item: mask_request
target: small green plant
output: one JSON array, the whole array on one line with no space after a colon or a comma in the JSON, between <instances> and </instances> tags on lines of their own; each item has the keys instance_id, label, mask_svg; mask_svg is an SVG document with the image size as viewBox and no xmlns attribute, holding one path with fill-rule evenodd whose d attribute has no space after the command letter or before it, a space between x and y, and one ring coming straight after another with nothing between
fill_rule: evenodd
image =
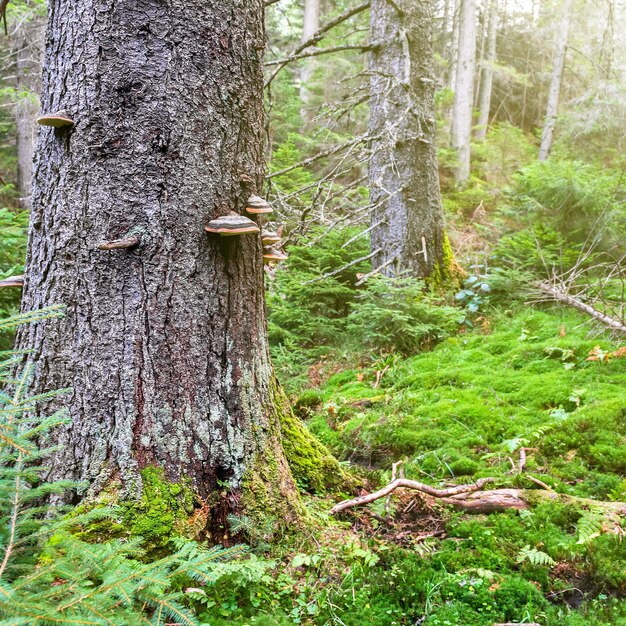
<instances>
[{"instance_id":1,"label":"small green plant","mask_svg":"<svg viewBox=\"0 0 626 626\"><path fill-rule=\"evenodd\" d=\"M411 354L433 345L450 334L457 328L458 310L443 303L440 299L426 291L422 282L417 279L376 277L370 281L358 300L353 303L351 312L347 320L348 330L357 345L368 347L376 353L385 353L398 352L404 354Z\"/></svg>"},{"instance_id":2,"label":"small green plant","mask_svg":"<svg viewBox=\"0 0 626 626\"><path fill-rule=\"evenodd\" d=\"M556 561L546 553L535 548L527 545L520 551L517 557L517 562L522 563L526 561L535 566L552 566L556 565Z\"/></svg>"},{"instance_id":3,"label":"small green plant","mask_svg":"<svg viewBox=\"0 0 626 626\"><path fill-rule=\"evenodd\" d=\"M464 314L459 323L473 329L473 320L480 310L488 304L491 287L489 283L489 275L471 274L464 282L463 288L455 294L455 299L464 306ZM474 269L481 269L481 266L474 266Z\"/></svg>"}]
</instances>

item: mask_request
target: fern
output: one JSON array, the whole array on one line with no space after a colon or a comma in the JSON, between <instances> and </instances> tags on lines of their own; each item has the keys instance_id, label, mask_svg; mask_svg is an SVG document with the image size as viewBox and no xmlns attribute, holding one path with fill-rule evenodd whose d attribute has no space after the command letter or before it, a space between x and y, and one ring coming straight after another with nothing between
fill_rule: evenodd
<instances>
[{"instance_id":1,"label":"fern","mask_svg":"<svg viewBox=\"0 0 626 626\"><path fill-rule=\"evenodd\" d=\"M577 531L578 539L577 544L582 545L589 543L592 540L602 534L603 527L603 523L605 520L605 513L600 507L593 507L584 511L577 524Z\"/></svg>"},{"instance_id":2,"label":"fern","mask_svg":"<svg viewBox=\"0 0 626 626\"><path fill-rule=\"evenodd\" d=\"M517 562L520 563L527 561L534 566L552 566L556 565L556 561L546 553L526 545L519 553L517 557Z\"/></svg>"}]
</instances>

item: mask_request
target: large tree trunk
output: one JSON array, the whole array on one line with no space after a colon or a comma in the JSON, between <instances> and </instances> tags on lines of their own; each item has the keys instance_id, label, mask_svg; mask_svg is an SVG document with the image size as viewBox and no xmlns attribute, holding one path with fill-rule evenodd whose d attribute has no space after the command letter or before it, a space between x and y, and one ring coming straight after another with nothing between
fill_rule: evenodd
<instances>
[{"instance_id":1,"label":"large tree trunk","mask_svg":"<svg viewBox=\"0 0 626 626\"><path fill-rule=\"evenodd\" d=\"M479 111L478 123L475 134L478 139L484 139L488 130L494 70L494 66L496 59L496 45L498 22L498 4L497 0L490 0L488 15L488 26L486 48L486 54L483 60L483 64L481 76L478 107Z\"/></svg>"},{"instance_id":2,"label":"large tree trunk","mask_svg":"<svg viewBox=\"0 0 626 626\"><path fill-rule=\"evenodd\" d=\"M223 509L234 509L244 486L254 484L254 496L290 505L283 509L293 516L298 510L294 483L281 446L274 385L267 344L261 242L257 234L221 238L204 231L206 221L234 210L241 214L248 194L261 188L263 177L263 0L84 0L80 2L50 1L41 108L46 112L65 109L75 122L73 130L42 128L37 146L23 310L29 310L60 302L68 307L65 319L23 328L16 346L31 349L37 366L33 386L35 391L72 387L57 403L68 407L72 423L57 436L59 446L51 462L51 477L89 480L94 493L115 481L131 496L141 492L141 468L161 466L171 481L190 481L200 495L227 493ZM102 251L97 245L133 233L141 241L136 248Z\"/></svg>"},{"instance_id":3,"label":"large tree trunk","mask_svg":"<svg viewBox=\"0 0 626 626\"><path fill-rule=\"evenodd\" d=\"M372 266L391 277L406 269L413 276L428 277L439 271L443 278L448 247L445 237L439 186L435 136L434 92L435 84L432 68L432 4L430 0L422 0L402 3L402 15L386 0L373 0L371 4L371 40L375 45L370 62L371 79L370 128L372 155L369 166L370 197L373 207L371 219Z\"/></svg>"},{"instance_id":4,"label":"large tree trunk","mask_svg":"<svg viewBox=\"0 0 626 626\"><path fill-rule=\"evenodd\" d=\"M458 162L455 172L455 182L459 185L463 185L468 181L470 172L470 147L472 120L472 105L473 101L476 48L476 27L475 0L461 0L459 22L458 60L457 60L452 127L452 146L456 153Z\"/></svg>"},{"instance_id":5,"label":"large tree trunk","mask_svg":"<svg viewBox=\"0 0 626 626\"><path fill-rule=\"evenodd\" d=\"M559 27L553 60L553 67L551 81L549 90L548 101L539 154L539 161L547 159L552 149L554 133L558 113L561 85L565 62L571 20L572 6L572 0L563 0L561 12L561 21Z\"/></svg>"},{"instance_id":6,"label":"large tree trunk","mask_svg":"<svg viewBox=\"0 0 626 626\"><path fill-rule=\"evenodd\" d=\"M303 21L302 42L306 42L316 33L320 26L320 0L305 0L304 7ZM310 84L315 67L315 60L312 58L301 60L302 65L300 75L300 98L302 106L302 116L307 122L309 117L309 111L307 107L310 97Z\"/></svg>"},{"instance_id":7,"label":"large tree trunk","mask_svg":"<svg viewBox=\"0 0 626 626\"><path fill-rule=\"evenodd\" d=\"M31 8L29 15L24 17L19 26L12 35L11 45L15 53L16 64L15 71L16 78L17 100L15 108L17 160L17 183L20 196L20 204L25 208L29 208L32 182L33 156L36 133L36 125L35 121L39 107L39 93L41 85L41 66L44 42L45 24L45 16L36 5Z\"/></svg>"}]
</instances>

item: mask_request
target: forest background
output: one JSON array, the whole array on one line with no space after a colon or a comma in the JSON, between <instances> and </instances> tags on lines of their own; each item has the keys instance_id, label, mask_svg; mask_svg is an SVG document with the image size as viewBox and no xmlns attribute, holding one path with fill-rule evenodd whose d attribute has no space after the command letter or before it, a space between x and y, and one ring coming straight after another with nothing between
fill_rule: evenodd
<instances>
[{"instance_id":1,"label":"forest background","mask_svg":"<svg viewBox=\"0 0 626 626\"><path fill-rule=\"evenodd\" d=\"M0 612L7 623L69 623L70 616L88 623L333 624L490 624L502 622L579 625L626 624L626 550L615 505L626 501L626 322L624 249L626 245L626 50L619 40L626 27L626 9L620 1L420 2L408 22L401 2L283 1L266 2L266 194L289 260L265 271L272 361L297 415L354 477L302 471L298 486L306 498L312 524L296 534L274 518L231 517L223 539L231 548L206 548L183 524L200 508L157 474L144 476L144 499L132 505L73 510L53 522L41 517L37 497L64 489L38 480L36 433L54 428L64 416L26 427L27 400L3 397L3 440L0 459L3 519ZM0 279L23 274L46 7L42 2L14 0L7 5L0 74ZM468 515L406 491L335 516L327 513L335 502L360 490L372 491L401 475L442 488L490 477L498 487L533 492L535 500L521 509ZM389 203L379 185L385 162L395 162L399 181L410 180L429 212L441 210L419 173L436 168L446 235L432 251L420 233L407 248L377 241L381 207ZM397 56L413 54L423 89L435 97L431 129L428 110L417 112L423 129L397 115L373 117L381 92L402 99L395 83L373 92L373 63L388 32L399 34ZM407 27L432 30L432 45L405 51L401 39ZM19 312L19 288L0 288L0 316ZM424 159L405 159L402 146L413 141L425 145ZM2 349L10 351L14 322L3 322ZM402 257L418 258L412 272L402 273ZM8 380L14 354L6 353L2 372ZM16 523L17 492L26 503ZM396 142L381 141L380 122ZM378 58L402 74L407 66ZM20 446L32 456L27 474ZM541 493L560 494L544 502Z\"/></svg>"}]
</instances>

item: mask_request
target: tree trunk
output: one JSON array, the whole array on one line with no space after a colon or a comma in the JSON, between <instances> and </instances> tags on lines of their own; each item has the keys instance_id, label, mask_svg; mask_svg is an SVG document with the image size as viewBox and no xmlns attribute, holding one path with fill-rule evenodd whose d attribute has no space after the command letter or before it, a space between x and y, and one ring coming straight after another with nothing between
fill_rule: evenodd
<instances>
[{"instance_id":1,"label":"tree trunk","mask_svg":"<svg viewBox=\"0 0 626 626\"><path fill-rule=\"evenodd\" d=\"M553 67L551 81L549 90L547 108L538 160L542 161L547 159L552 149L554 133L558 112L561 85L567 49L572 9L572 0L563 0L561 15L562 19L559 28L553 60Z\"/></svg>"},{"instance_id":2,"label":"tree trunk","mask_svg":"<svg viewBox=\"0 0 626 626\"><path fill-rule=\"evenodd\" d=\"M456 152L458 164L455 173L455 182L461 186L468 182L470 171L470 147L472 120L472 111L476 49L476 29L475 0L461 0L459 23L459 36L457 70L455 84L455 93L453 109L452 134L452 147Z\"/></svg>"},{"instance_id":3,"label":"tree trunk","mask_svg":"<svg viewBox=\"0 0 626 626\"><path fill-rule=\"evenodd\" d=\"M447 85L450 91L454 92L456 88L456 81L458 54L459 27L460 9L459 3L455 0L451 0L452 4L452 25L449 52L449 65Z\"/></svg>"},{"instance_id":4,"label":"tree trunk","mask_svg":"<svg viewBox=\"0 0 626 626\"><path fill-rule=\"evenodd\" d=\"M242 213L246 198L263 183L263 0L145 0L50 1L41 107L45 113L65 109L76 123L72 130L42 128L36 150L31 223L22 310L60 303L67 307L66 318L24 328L18 336L17 348L30 348L37 367L33 382L34 392L69 387L73 389L54 403L67 406L72 422L59 434L49 477L88 480L93 494L116 482L129 497L141 493L141 469L162 466L169 480L189 482L201 496L224 494L220 513L236 508L248 485L254 485L252 496L276 507L273 513L293 519L300 511L294 483L281 446L275 388L267 345L261 240L256 234L226 237L204 232L208 220L232 211ZM97 245L133 235L140 239L136 248L103 251Z\"/></svg>"},{"instance_id":5,"label":"tree trunk","mask_svg":"<svg viewBox=\"0 0 626 626\"><path fill-rule=\"evenodd\" d=\"M41 13L34 6L31 17L25 19L13 36L12 47L15 51L16 65L16 86L18 95L15 109L16 131L17 165L17 183L20 196L20 203L23 208L29 208L32 182L33 154L36 135L36 119L39 108L39 93L41 86L41 58L43 53L45 26L45 15Z\"/></svg>"},{"instance_id":6,"label":"tree trunk","mask_svg":"<svg viewBox=\"0 0 626 626\"><path fill-rule=\"evenodd\" d=\"M481 73L479 104L478 103L479 112L478 123L475 135L479 139L485 139L489 123L494 67L496 59L496 45L498 22L498 4L497 0L490 0L488 15L488 31L487 38L486 55Z\"/></svg>"},{"instance_id":7,"label":"tree trunk","mask_svg":"<svg viewBox=\"0 0 626 626\"><path fill-rule=\"evenodd\" d=\"M320 26L320 0L305 0L304 8L303 23L302 42L306 42L316 33ZM300 98L302 106L302 115L304 120L308 122L309 114L307 107L310 97L310 84L314 71L315 60L312 58L301 60L302 65L300 75Z\"/></svg>"},{"instance_id":8,"label":"tree trunk","mask_svg":"<svg viewBox=\"0 0 626 626\"><path fill-rule=\"evenodd\" d=\"M427 0L403 3L403 14L399 13L388 0L373 0L371 4L371 41L376 44L370 59L371 82L370 129L372 155L369 166L370 197L373 207L371 218L372 267L391 277L405 270L414 276L444 278L449 247L445 238L439 186L435 134L434 94L435 84L432 68L432 2Z\"/></svg>"}]
</instances>

